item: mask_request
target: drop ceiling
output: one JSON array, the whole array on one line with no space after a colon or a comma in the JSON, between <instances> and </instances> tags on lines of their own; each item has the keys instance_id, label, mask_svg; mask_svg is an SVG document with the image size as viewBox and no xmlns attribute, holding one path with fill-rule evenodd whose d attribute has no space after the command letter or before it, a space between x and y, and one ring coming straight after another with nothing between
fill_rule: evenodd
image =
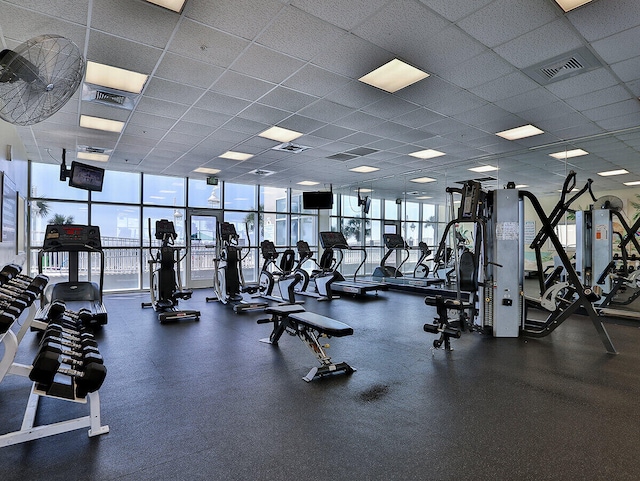
<instances>
[{"instance_id":1,"label":"drop ceiling","mask_svg":"<svg viewBox=\"0 0 640 481\"><path fill-rule=\"evenodd\" d=\"M107 169L205 178L192 170L201 167L220 169L219 178L230 182L256 184L256 170L273 172L258 179L263 185L307 189L296 183L310 180L343 193L359 187L372 188L374 197L430 196L441 200L445 187L463 179L492 176L498 188L511 181L539 194L555 194L568 170L576 170L580 182L593 177L595 192L624 189L623 182L640 180L640 10L636 0L596 0L566 13L552 0L217 0L189 0L180 14L141 0L0 0L0 38L3 48L13 48L36 35L51 33L65 36L77 44L87 60L150 75L132 110L82 100L82 87L60 111L41 123L17 129L31 160L58 164L63 147L70 152L89 147L110 152ZM390 94L357 79L396 57L430 74L428 78ZM258 136L273 125L303 133L294 143L308 148L273 150L280 143ZM81 114L126 122L122 133L107 133L78 126ZM495 133L532 123L545 133L516 141L504 140ZM590 154L559 161L548 154L582 148ZM409 153L432 149L446 154L429 160L416 158ZM218 157L230 150L254 155L240 162ZM596 62L580 69L571 60L577 51ZM499 171L476 174L467 169L484 165L499 166ZM596 172L625 168L626 176L600 177ZM380 169L363 175L349 170L364 165ZM541 71L558 78L537 81L531 70ZM410 179L431 177L437 181L419 185Z\"/></svg>"}]
</instances>

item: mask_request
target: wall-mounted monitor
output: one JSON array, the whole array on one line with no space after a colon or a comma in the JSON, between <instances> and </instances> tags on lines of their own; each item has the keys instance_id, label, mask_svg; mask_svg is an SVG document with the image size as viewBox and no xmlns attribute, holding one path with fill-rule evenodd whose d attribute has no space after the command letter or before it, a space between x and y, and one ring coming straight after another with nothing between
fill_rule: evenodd
<instances>
[{"instance_id":1,"label":"wall-mounted monitor","mask_svg":"<svg viewBox=\"0 0 640 481\"><path fill-rule=\"evenodd\" d=\"M71 167L69 177L69 186L92 191L102 191L104 176L104 169L97 167L73 161Z\"/></svg>"},{"instance_id":2,"label":"wall-mounted monitor","mask_svg":"<svg viewBox=\"0 0 640 481\"><path fill-rule=\"evenodd\" d=\"M333 209L333 193L330 191L318 191L316 192L303 192L302 197L303 209L307 210L322 209Z\"/></svg>"}]
</instances>

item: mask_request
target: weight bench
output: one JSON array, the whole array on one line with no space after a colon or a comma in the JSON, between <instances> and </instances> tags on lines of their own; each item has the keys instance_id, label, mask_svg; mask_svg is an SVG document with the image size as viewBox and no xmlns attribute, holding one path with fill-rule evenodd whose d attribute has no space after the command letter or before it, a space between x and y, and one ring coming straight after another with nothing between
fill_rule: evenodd
<instances>
[{"instance_id":1,"label":"weight bench","mask_svg":"<svg viewBox=\"0 0 640 481\"><path fill-rule=\"evenodd\" d=\"M323 377L331 374L344 373L350 374L356 370L344 362L334 364L324 350L330 346L320 344L319 337L343 337L353 334L353 329L349 326L332 318L309 312L299 305L284 305L265 308L266 313L271 314L271 318L258 320L258 324L273 322L274 326L270 337L259 340L276 346L280 338L285 331L292 336L297 336L310 348L322 366L312 368L303 379L308 383L317 377Z\"/></svg>"},{"instance_id":2,"label":"weight bench","mask_svg":"<svg viewBox=\"0 0 640 481\"><path fill-rule=\"evenodd\" d=\"M426 297L424 301L426 305L435 306L436 308L438 317L435 319L433 324L424 324L423 331L435 334L440 334L439 338L433 341L433 347L437 349L444 343L444 350L452 351L450 340L452 337L457 339L461 337L461 331L467 329L467 315L465 311L474 308L474 303L448 298L439 295L434 297ZM459 316L457 320L450 321L448 317L448 310L455 310L459 312Z\"/></svg>"}]
</instances>

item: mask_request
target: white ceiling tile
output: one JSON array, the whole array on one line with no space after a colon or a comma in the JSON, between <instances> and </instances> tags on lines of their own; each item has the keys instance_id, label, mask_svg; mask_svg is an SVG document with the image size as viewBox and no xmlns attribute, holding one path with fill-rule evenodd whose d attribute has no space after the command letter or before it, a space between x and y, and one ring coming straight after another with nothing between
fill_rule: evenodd
<instances>
[{"instance_id":1,"label":"white ceiling tile","mask_svg":"<svg viewBox=\"0 0 640 481\"><path fill-rule=\"evenodd\" d=\"M457 22L461 28L486 45L492 48L509 41L558 18L558 13L550 3L526 0L496 0L487 6Z\"/></svg>"},{"instance_id":2,"label":"white ceiling tile","mask_svg":"<svg viewBox=\"0 0 640 481\"><path fill-rule=\"evenodd\" d=\"M469 89L473 93L482 98L490 102L494 102L499 100L504 99L536 89L539 85L521 72L515 72L510 74Z\"/></svg>"},{"instance_id":3,"label":"white ceiling tile","mask_svg":"<svg viewBox=\"0 0 640 481\"><path fill-rule=\"evenodd\" d=\"M233 63L231 70L250 76L276 83L282 82L304 66L305 63L292 57L284 55L262 46L253 44L248 47Z\"/></svg>"},{"instance_id":4,"label":"white ceiling tile","mask_svg":"<svg viewBox=\"0 0 640 481\"><path fill-rule=\"evenodd\" d=\"M211 88L212 91L218 92L228 96L251 101L255 101L263 96L274 88L274 84L255 78L246 76L235 72L227 71L219 78Z\"/></svg>"},{"instance_id":5,"label":"white ceiling tile","mask_svg":"<svg viewBox=\"0 0 640 481\"><path fill-rule=\"evenodd\" d=\"M291 112L296 112L317 99L311 96L283 87L276 87L260 99L260 103Z\"/></svg>"},{"instance_id":6,"label":"white ceiling tile","mask_svg":"<svg viewBox=\"0 0 640 481\"><path fill-rule=\"evenodd\" d=\"M517 68L524 68L545 61L583 46L582 40L569 26L566 20L562 18L551 22L508 42L496 47L494 51Z\"/></svg>"},{"instance_id":7,"label":"white ceiling tile","mask_svg":"<svg viewBox=\"0 0 640 481\"><path fill-rule=\"evenodd\" d=\"M586 40L590 42L607 37L624 30L631 28L640 24L640 11L638 8L637 0L616 0L615 2L595 1L590 3L579 9L570 12L566 15L569 20Z\"/></svg>"},{"instance_id":8,"label":"white ceiling tile","mask_svg":"<svg viewBox=\"0 0 640 481\"><path fill-rule=\"evenodd\" d=\"M420 0L420 2L424 4L452 22L455 22L468 15L482 8L494 0L475 0L472 2L444 0Z\"/></svg>"},{"instance_id":9,"label":"white ceiling tile","mask_svg":"<svg viewBox=\"0 0 640 481\"><path fill-rule=\"evenodd\" d=\"M582 74L552 83L547 86L548 90L561 98L566 99L579 96L590 92L594 92L617 84L615 77L606 68L600 68Z\"/></svg>"},{"instance_id":10,"label":"white ceiling tile","mask_svg":"<svg viewBox=\"0 0 640 481\"><path fill-rule=\"evenodd\" d=\"M207 88L224 73L224 69L220 67L193 60L180 55L170 53L166 53L156 71L157 77L188 85ZM185 76L184 72L190 72Z\"/></svg>"},{"instance_id":11,"label":"white ceiling tile","mask_svg":"<svg viewBox=\"0 0 640 481\"><path fill-rule=\"evenodd\" d=\"M616 63L611 66L612 69L619 78L624 82L628 82L634 80L640 79L640 56L639 56L620 62Z\"/></svg>"},{"instance_id":12,"label":"white ceiling tile","mask_svg":"<svg viewBox=\"0 0 640 481\"><path fill-rule=\"evenodd\" d=\"M222 67L228 67L236 58L249 44L246 40L227 34L193 21L186 19L181 22L178 30L169 44L168 50L173 53Z\"/></svg>"},{"instance_id":13,"label":"white ceiling tile","mask_svg":"<svg viewBox=\"0 0 640 481\"><path fill-rule=\"evenodd\" d=\"M614 103L630 98L629 92L619 85L614 85L614 86L568 99L565 102L576 110L586 110Z\"/></svg>"},{"instance_id":14,"label":"white ceiling tile","mask_svg":"<svg viewBox=\"0 0 640 481\"><path fill-rule=\"evenodd\" d=\"M594 49L607 63L611 64L636 57L638 56L637 40L640 35L640 26L634 27L603 39L592 43Z\"/></svg>"},{"instance_id":15,"label":"white ceiling tile","mask_svg":"<svg viewBox=\"0 0 640 481\"><path fill-rule=\"evenodd\" d=\"M89 41L88 48L86 56L87 60L137 72L145 74L151 74L162 54L162 50L160 49L137 43L97 31L92 31Z\"/></svg>"},{"instance_id":16,"label":"white ceiling tile","mask_svg":"<svg viewBox=\"0 0 640 481\"><path fill-rule=\"evenodd\" d=\"M102 31L109 32L116 36L131 40L138 43L145 44L160 48L164 48L171 37L172 33L180 17L168 10L159 8L147 2L132 2L127 9L122 9L119 0L101 0L92 4L91 16L92 28ZM153 24L153 28L148 27Z\"/></svg>"},{"instance_id":17,"label":"white ceiling tile","mask_svg":"<svg viewBox=\"0 0 640 481\"><path fill-rule=\"evenodd\" d=\"M204 89L186 86L177 82L155 78L149 80L144 90L144 95L151 98L179 103L187 105L191 105L200 97L205 93Z\"/></svg>"},{"instance_id":18,"label":"white ceiling tile","mask_svg":"<svg viewBox=\"0 0 640 481\"><path fill-rule=\"evenodd\" d=\"M346 30L350 30L365 20L374 13L388 1L386 0L351 0L348 2L343 2L339 0L332 0L320 2L313 0L295 0L290 3L296 7L314 16L324 20Z\"/></svg>"},{"instance_id":19,"label":"white ceiling tile","mask_svg":"<svg viewBox=\"0 0 640 481\"><path fill-rule=\"evenodd\" d=\"M300 110L298 114L325 122L332 122L340 118L342 118L348 115L352 112L352 109L330 101L321 99Z\"/></svg>"},{"instance_id":20,"label":"white ceiling tile","mask_svg":"<svg viewBox=\"0 0 640 481\"><path fill-rule=\"evenodd\" d=\"M250 101L237 98L215 92L208 91L193 106L197 108L233 115L234 115L251 105Z\"/></svg>"},{"instance_id":21,"label":"white ceiling tile","mask_svg":"<svg viewBox=\"0 0 640 481\"><path fill-rule=\"evenodd\" d=\"M448 81L464 89L468 89L498 78L505 76L515 71L514 67L503 59L493 51L484 51L484 52L469 59L438 72L438 75Z\"/></svg>"},{"instance_id":22,"label":"white ceiling tile","mask_svg":"<svg viewBox=\"0 0 640 481\"><path fill-rule=\"evenodd\" d=\"M294 7L285 7L256 39L259 44L269 47L283 53L306 61L310 60L322 51L324 45L333 37L342 33L340 29L325 22ZM292 42L293 37L297 40Z\"/></svg>"},{"instance_id":23,"label":"white ceiling tile","mask_svg":"<svg viewBox=\"0 0 640 481\"><path fill-rule=\"evenodd\" d=\"M322 97L331 92L337 90L351 81L347 78L311 64L305 66L283 82L284 86L304 93L316 95Z\"/></svg>"},{"instance_id":24,"label":"white ceiling tile","mask_svg":"<svg viewBox=\"0 0 640 481\"><path fill-rule=\"evenodd\" d=\"M275 0L234 0L230 2L216 2L214 9L210 0L188 0L184 10L184 16L225 32L240 36L250 40L263 30L282 8L282 3Z\"/></svg>"}]
</instances>

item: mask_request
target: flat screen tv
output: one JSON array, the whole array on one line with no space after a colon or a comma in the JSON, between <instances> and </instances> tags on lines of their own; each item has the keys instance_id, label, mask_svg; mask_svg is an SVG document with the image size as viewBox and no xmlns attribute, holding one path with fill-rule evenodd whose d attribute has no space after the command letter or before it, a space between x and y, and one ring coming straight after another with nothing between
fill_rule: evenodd
<instances>
[{"instance_id":1,"label":"flat screen tv","mask_svg":"<svg viewBox=\"0 0 640 481\"><path fill-rule=\"evenodd\" d=\"M330 191L318 191L314 192L303 192L302 197L303 209L307 210L322 209L332 209L333 205L333 193Z\"/></svg>"},{"instance_id":2,"label":"flat screen tv","mask_svg":"<svg viewBox=\"0 0 640 481\"><path fill-rule=\"evenodd\" d=\"M73 161L71 166L69 178L69 186L92 191L102 191L104 176L104 169L97 167L88 165Z\"/></svg>"}]
</instances>

